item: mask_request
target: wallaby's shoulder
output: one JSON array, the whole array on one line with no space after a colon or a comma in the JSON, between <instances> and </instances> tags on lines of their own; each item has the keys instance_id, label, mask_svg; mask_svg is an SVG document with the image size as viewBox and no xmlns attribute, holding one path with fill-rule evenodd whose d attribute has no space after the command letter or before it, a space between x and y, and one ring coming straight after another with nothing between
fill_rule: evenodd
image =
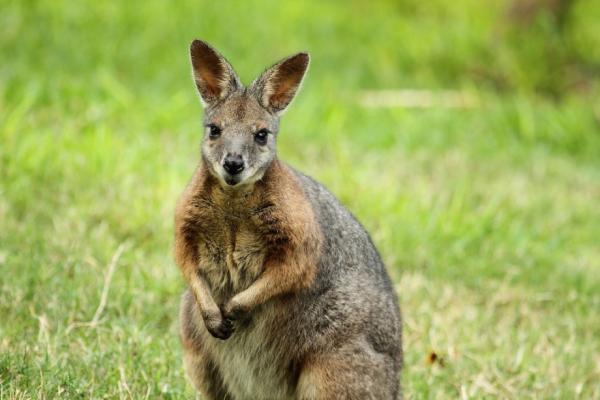
<instances>
[{"instance_id":1,"label":"wallaby's shoulder","mask_svg":"<svg viewBox=\"0 0 600 400\"><path fill-rule=\"evenodd\" d=\"M307 196L303 181L295 170L283 162L277 160L268 171L263 179L262 185L264 185L264 199L275 207L272 207L279 213L281 218L284 218L291 228L304 229L310 229L309 225L316 225L315 214L312 205ZM316 226L311 229L317 229Z\"/></svg>"}]
</instances>

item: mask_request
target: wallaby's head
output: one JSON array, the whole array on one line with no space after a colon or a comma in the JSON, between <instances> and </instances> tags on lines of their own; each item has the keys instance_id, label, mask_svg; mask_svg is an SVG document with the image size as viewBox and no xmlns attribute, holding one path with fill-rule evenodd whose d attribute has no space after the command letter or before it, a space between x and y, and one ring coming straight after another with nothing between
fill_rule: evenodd
<instances>
[{"instance_id":1,"label":"wallaby's head","mask_svg":"<svg viewBox=\"0 0 600 400\"><path fill-rule=\"evenodd\" d=\"M209 170L224 186L235 187L251 184L260 180L275 157L277 136L280 116L291 102L301 83L309 62L308 54L300 53L282 60L266 70L248 88L243 85L227 60L205 42L194 39L190 48L193 76L205 109L204 118L204 136L202 144L202 158Z\"/></svg>"}]
</instances>

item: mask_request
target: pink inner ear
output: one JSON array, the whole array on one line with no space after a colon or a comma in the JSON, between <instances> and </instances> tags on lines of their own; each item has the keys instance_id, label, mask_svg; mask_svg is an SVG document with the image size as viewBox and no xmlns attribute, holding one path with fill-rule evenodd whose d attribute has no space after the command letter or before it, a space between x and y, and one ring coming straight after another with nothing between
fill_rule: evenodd
<instances>
[{"instance_id":1,"label":"pink inner ear","mask_svg":"<svg viewBox=\"0 0 600 400\"><path fill-rule=\"evenodd\" d=\"M201 62L195 70L197 85L200 90L207 95L217 97L220 95L222 90L221 85L221 78L223 73L223 69L218 60L214 61L212 60L209 62Z\"/></svg>"},{"instance_id":2,"label":"pink inner ear","mask_svg":"<svg viewBox=\"0 0 600 400\"><path fill-rule=\"evenodd\" d=\"M273 107L281 106L285 107L292 99L294 95L296 90L296 86L299 81L294 84L294 81L290 79L285 79L287 80L282 80L276 83L274 92L271 96L269 101Z\"/></svg>"}]
</instances>

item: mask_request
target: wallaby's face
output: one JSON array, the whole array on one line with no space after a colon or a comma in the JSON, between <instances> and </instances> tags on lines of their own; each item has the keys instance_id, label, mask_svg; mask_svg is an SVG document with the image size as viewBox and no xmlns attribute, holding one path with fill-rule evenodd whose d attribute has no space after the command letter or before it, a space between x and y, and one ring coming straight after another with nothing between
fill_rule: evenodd
<instances>
[{"instance_id":1,"label":"wallaby's face","mask_svg":"<svg viewBox=\"0 0 600 400\"><path fill-rule=\"evenodd\" d=\"M269 68L247 88L243 86L230 64L218 52L202 41L194 40L190 49L194 79L205 108L204 123L204 136L202 144L202 158L211 173L226 187L239 187L248 185L260 180L276 155L276 138L279 128L279 118L292 100L299 87L308 66L309 58L307 53L301 53L285 59Z\"/></svg>"}]
</instances>

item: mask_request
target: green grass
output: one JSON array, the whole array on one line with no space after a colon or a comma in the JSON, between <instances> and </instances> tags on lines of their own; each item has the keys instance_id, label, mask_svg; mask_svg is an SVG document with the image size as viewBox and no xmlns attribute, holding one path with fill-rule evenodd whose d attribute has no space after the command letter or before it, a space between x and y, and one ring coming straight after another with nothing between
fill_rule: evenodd
<instances>
[{"instance_id":1,"label":"green grass","mask_svg":"<svg viewBox=\"0 0 600 400\"><path fill-rule=\"evenodd\" d=\"M309 50L314 58L303 90L283 120L279 144L280 157L325 183L361 220L373 236L396 283L403 310L406 360L402 379L407 398L600 398L600 125L599 86L596 73L600 60L600 7L594 1L577 1L573 16L576 23L561 37L543 19L522 37L505 27L505 2L458 1L404 2L400 5L377 0L368 7L361 2L239 2L235 6L212 2L162 2L128 3L9 1L0 6L0 173L0 399L55 398L190 398L194 394L184 377L177 325L178 301L185 285L171 257L173 205L198 160L201 110L190 76L186 47L195 36L210 41L226 55L246 82L279 58L299 50ZM480 106L470 109L363 109L359 104L360 89L406 88L460 89L476 97ZM96 326L78 325L92 320L99 304L108 266L120 245L123 249L110 285L106 306ZM585 83L572 86L563 67L573 69L573 63L582 66L576 76ZM444 360L433 364L424 361L432 351ZM551 50L552 62L542 58Z\"/></svg>"}]
</instances>

